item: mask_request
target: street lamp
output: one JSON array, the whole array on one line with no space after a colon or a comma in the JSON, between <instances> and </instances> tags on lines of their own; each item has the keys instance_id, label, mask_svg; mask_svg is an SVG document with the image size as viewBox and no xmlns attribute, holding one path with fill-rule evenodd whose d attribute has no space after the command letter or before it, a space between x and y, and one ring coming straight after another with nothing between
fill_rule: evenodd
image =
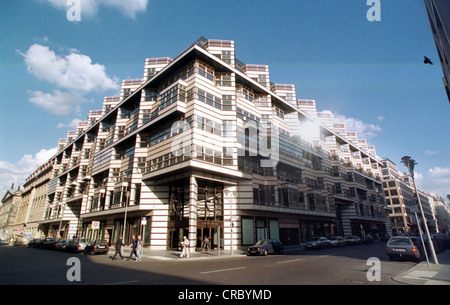
<instances>
[{"instance_id":1,"label":"street lamp","mask_svg":"<svg viewBox=\"0 0 450 305\"><path fill-rule=\"evenodd\" d=\"M413 184L422 216L423 221L425 228L425 229L429 243L430 250L435 264L438 265L438 260L435 251L434 247L429 231L426 219L423 210L419 194L415 183L414 174L414 166L417 164L413 158L412 160L410 156L406 156L402 157L401 162L408 168ZM426 251L426 249L423 250Z\"/></svg>"}]
</instances>

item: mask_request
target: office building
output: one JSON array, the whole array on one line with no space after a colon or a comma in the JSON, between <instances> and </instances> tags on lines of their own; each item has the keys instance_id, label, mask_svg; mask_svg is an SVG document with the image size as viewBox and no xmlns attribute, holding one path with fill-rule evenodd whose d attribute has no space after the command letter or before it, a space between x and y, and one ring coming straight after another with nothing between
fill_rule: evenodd
<instances>
[{"instance_id":1,"label":"office building","mask_svg":"<svg viewBox=\"0 0 450 305\"><path fill-rule=\"evenodd\" d=\"M272 83L267 65L246 64L236 59L234 41L207 39L202 37L175 58L150 58L145 61L143 79L123 80L120 97L105 97L102 110L91 111L87 121L79 123L77 131L67 133L67 138L59 141L60 150L50 161L52 175L48 185L44 215L40 223L41 234L68 237L102 238L113 244L124 231L127 243L132 235L141 234L145 245L152 249L173 249L186 236L190 239L192 248L198 247L205 236L210 237L213 247L228 250L252 244L263 238L279 239L286 244L301 244L313 236L383 234L390 231L381 180L381 161L374 148L340 125L334 123L332 114L316 112L315 101L297 99L294 85ZM92 227L93 222L101 223L98 229Z\"/></svg>"}]
</instances>

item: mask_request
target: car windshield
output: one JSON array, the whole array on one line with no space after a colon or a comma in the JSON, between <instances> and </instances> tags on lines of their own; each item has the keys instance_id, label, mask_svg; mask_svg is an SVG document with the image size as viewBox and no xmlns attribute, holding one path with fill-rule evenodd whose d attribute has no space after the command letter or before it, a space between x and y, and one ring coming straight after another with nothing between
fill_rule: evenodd
<instances>
[{"instance_id":1,"label":"car windshield","mask_svg":"<svg viewBox=\"0 0 450 305\"><path fill-rule=\"evenodd\" d=\"M313 241L319 241L320 239L320 237L314 237L310 240Z\"/></svg>"},{"instance_id":2,"label":"car windshield","mask_svg":"<svg viewBox=\"0 0 450 305\"><path fill-rule=\"evenodd\" d=\"M389 241L389 245L404 245L408 246L412 244L411 243L410 239L404 238L393 238Z\"/></svg>"},{"instance_id":3,"label":"car windshield","mask_svg":"<svg viewBox=\"0 0 450 305\"><path fill-rule=\"evenodd\" d=\"M261 240L257 242L256 245L260 246L267 245L267 240Z\"/></svg>"}]
</instances>

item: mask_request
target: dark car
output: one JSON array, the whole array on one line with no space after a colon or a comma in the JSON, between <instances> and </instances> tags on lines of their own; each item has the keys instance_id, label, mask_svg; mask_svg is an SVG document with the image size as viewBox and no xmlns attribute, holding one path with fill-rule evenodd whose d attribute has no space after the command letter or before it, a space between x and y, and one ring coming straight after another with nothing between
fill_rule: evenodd
<instances>
[{"instance_id":1,"label":"dark car","mask_svg":"<svg viewBox=\"0 0 450 305\"><path fill-rule=\"evenodd\" d=\"M43 244L49 239L51 238L40 238L42 239L38 239L35 243L34 247L37 248L42 248Z\"/></svg>"},{"instance_id":2,"label":"dark car","mask_svg":"<svg viewBox=\"0 0 450 305\"><path fill-rule=\"evenodd\" d=\"M442 245L444 250L446 249L450 249L450 238L448 237L444 234L434 234L439 241L440 241Z\"/></svg>"},{"instance_id":3,"label":"dark car","mask_svg":"<svg viewBox=\"0 0 450 305\"><path fill-rule=\"evenodd\" d=\"M62 239L58 241L55 245L55 250L60 251L65 251L66 247L68 244L70 240L68 239Z\"/></svg>"},{"instance_id":4,"label":"dark car","mask_svg":"<svg viewBox=\"0 0 450 305\"><path fill-rule=\"evenodd\" d=\"M381 237L381 241L388 241L391 237L391 235L387 234L386 234Z\"/></svg>"},{"instance_id":5,"label":"dark car","mask_svg":"<svg viewBox=\"0 0 450 305\"><path fill-rule=\"evenodd\" d=\"M50 238L46 240L41 246L42 249L53 250L55 249L55 246L59 239L54 238Z\"/></svg>"},{"instance_id":6,"label":"dark car","mask_svg":"<svg viewBox=\"0 0 450 305\"><path fill-rule=\"evenodd\" d=\"M37 243L38 239L31 239L29 243L28 242L28 247L30 247L34 248L36 244L36 241Z\"/></svg>"},{"instance_id":7,"label":"dark car","mask_svg":"<svg viewBox=\"0 0 450 305\"><path fill-rule=\"evenodd\" d=\"M370 244L374 242L374 239L372 235L370 234L368 234L362 237L361 238L361 243L364 244Z\"/></svg>"},{"instance_id":8,"label":"dark car","mask_svg":"<svg viewBox=\"0 0 450 305\"><path fill-rule=\"evenodd\" d=\"M277 253L281 254L284 250L284 246L282 242L278 240L272 239L265 239L259 241L254 245L249 247L248 250L248 254L251 255L267 255L270 253Z\"/></svg>"},{"instance_id":9,"label":"dark car","mask_svg":"<svg viewBox=\"0 0 450 305\"><path fill-rule=\"evenodd\" d=\"M390 260L399 259L412 259L416 261L421 261L424 256L423 248L421 244L421 239L414 237L400 236L396 236L390 238L386 245L386 254L389 256Z\"/></svg>"},{"instance_id":10,"label":"dark car","mask_svg":"<svg viewBox=\"0 0 450 305\"><path fill-rule=\"evenodd\" d=\"M106 241L102 240L92 240L86 245L83 252L85 253L83 254L89 254L94 255L98 253L100 253L107 254L109 250L109 247Z\"/></svg>"},{"instance_id":11,"label":"dark car","mask_svg":"<svg viewBox=\"0 0 450 305\"><path fill-rule=\"evenodd\" d=\"M73 239L67 244L65 249L67 253L68 252L74 252L78 253L79 252L83 252L86 246L90 241L89 239L85 239L81 238L82 239Z\"/></svg>"},{"instance_id":12,"label":"dark car","mask_svg":"<svg viewBox=\"0 0 450 305\"><path fill-rule=\"evenodd\" d=\"M432 241L434 249L436 254L439 254L441 252L441 248L440 248L439 244L436 239L432 237ZM427 235L423 235L423 240L428 253L430 254L431 252L429 241Z\"/></svg>"}]
</instances>

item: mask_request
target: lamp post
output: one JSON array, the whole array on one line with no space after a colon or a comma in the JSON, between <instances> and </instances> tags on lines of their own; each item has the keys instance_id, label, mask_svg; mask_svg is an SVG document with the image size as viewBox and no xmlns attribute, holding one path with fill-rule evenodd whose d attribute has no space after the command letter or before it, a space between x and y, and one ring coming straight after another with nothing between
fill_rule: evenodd
<instances>
[{"instance_id":1,"label":"lamp post","mask_svg":"<svg viewBox=\"0 0 450 305\"><path fill-rule=\"evenodd\" d=\"M401 162L408 168L410 175L411 176L414 188L418 201L419 206L422 216L423 221L429 244L431 255L435 264L437 265L439 264L435 251L434 247L433 242L430 235L426 219L423 210L419 194L415 183L414 174L414 166L417 164L413 158L412 160L410 156L406 156L402 157ZM426 249L423 250L426 251Z\"/></svg>"}]
</instances>

